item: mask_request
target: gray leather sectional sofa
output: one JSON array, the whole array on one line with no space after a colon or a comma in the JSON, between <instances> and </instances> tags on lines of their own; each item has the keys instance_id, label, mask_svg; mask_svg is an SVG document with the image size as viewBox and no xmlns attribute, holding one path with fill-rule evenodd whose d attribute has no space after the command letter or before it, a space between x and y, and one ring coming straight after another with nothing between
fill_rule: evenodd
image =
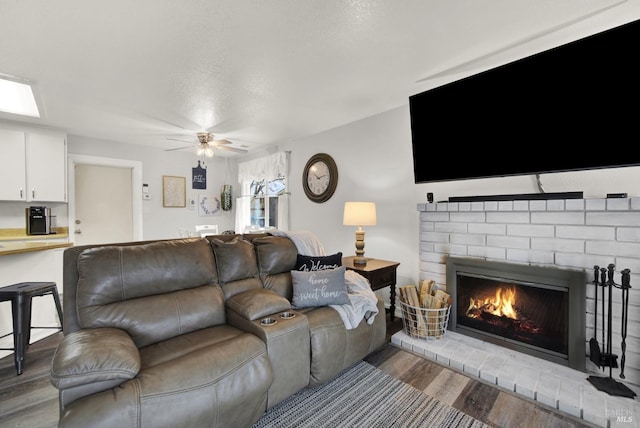
<instances>
[{"instance_id":1,"label":"gray leather sectional sofa","mask_svg":"<svg viewBox=\"0 0 640 428\"><path fill-rule=\"evenodd\" d=\"M63 304L64 308L64 337L53 358L50 379L59 392L60 427L249 427L269 408L302 389L326 382L382 345L385 339L386 328L383 301L377 298L378 314L371 323L362 321L355 329L347 330L338 312L329 306L293 310L291 271L296 263L297 247L287 236L255 235L223 235L197 238L72 247L64 252ZM264 326L264 318L278 321Z\"/></svg>"}]
</instances>

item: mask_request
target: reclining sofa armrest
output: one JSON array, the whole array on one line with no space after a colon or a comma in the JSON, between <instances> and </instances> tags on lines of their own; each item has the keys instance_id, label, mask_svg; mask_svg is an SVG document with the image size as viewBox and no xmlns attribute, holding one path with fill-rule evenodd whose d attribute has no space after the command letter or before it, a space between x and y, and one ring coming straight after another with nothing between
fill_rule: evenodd
<instances>
[{"instance_id":1,"label":"reclining sofa armrest","mask_svg":"<svg viewBox=\"0 0 640 428\"><path fill-rule=\"evenodd\" d=\"M291 309L291 305L289 301L274 291L269 289L253 289L235 295L230 297L226 300L226 307L239 315L245 319L251 321L273 314Z\"/></svg>"},{"instance_id":2,"label":"reclining sofa armrest","mask_svg":"<svg viewBox=\"0 0 640 428\"><path fill-rule=\"evenodd\" d=\"M52 361L50 376L52 385L60 390L68 389L93 384L115 386L135 377L139 373L141 366L139 351L130 336L122 330L111 328L96 328L75 331L65 336L55 351ZM89 387L92 393L98 392Z\"/></svg>"}]
</instances>

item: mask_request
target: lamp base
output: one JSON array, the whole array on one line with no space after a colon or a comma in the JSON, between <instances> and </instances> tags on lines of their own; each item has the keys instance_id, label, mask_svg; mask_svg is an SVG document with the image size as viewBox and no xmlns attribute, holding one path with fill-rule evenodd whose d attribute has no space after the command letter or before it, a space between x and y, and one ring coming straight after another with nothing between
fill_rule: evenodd
<instances>
[{"instance_id":1,"label":"lamp base","mask_svg":"<svg viewBox=\"0 0 640 428\"><path fill-rule=\"evenodd\" d=\"M359 227L355 234L356 238L355 246L356 248L356 254L353 262L357 265L366 265L367 261L364 257L364 253L365 242L364 240L365 236L365 232Z\"/></svg>"}]
</instances>

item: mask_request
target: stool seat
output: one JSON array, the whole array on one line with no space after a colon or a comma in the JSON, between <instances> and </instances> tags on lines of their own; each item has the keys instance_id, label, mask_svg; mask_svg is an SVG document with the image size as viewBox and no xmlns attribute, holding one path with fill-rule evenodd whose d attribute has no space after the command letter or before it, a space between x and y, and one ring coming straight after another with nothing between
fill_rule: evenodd
<instances>
[{"instance_id":1,"label":"stool seat","mask_svg":"<svg viewBox=\"0 0 640 428\"><path fill-rule=\"evenodd\" d=\"M58 292L56 282L23 282L7 286L0 287L0 302L7 301L12 301L12 312L13 328L14 348L0 348L4 350L13 350L16 370L18 375L22 374L24 363L24 355L30 341L30 333L32 328L55 328L61 330L63 321L62 308ZM50 294L53 296L60 322L61 327L31 327L31 318L32 298Z\"/></svg>"}]
</instances>

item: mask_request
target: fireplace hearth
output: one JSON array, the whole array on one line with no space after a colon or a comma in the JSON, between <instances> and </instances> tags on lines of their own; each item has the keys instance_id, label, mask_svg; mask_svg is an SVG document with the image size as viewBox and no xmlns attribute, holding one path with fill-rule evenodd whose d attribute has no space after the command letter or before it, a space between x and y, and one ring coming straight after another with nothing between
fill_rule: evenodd
<instances>
[{"instance_id":1,"label":"fireplace hearth","mask_svg":"<svg viewBox=\"0 0 640 428\"><path fill-rule=\"evenodd\" d=\"M564 365L585 372L585 304L586 274L582 271L577 271L545 266L534 266L466 258L448 257L447 262L447 290L454 298L448 329Z\"/></svg>"}]
</instances>

